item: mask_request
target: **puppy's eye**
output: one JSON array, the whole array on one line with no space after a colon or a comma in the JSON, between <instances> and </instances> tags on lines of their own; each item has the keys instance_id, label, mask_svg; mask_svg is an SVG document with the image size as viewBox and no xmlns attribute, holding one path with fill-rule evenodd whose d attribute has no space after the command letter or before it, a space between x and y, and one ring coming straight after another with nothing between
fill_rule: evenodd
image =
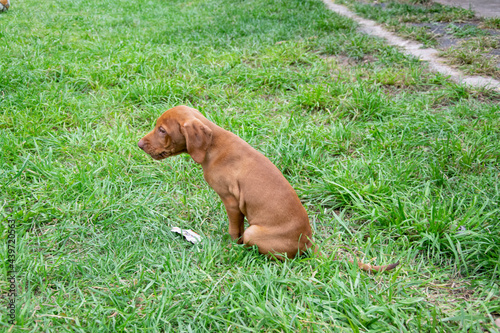
<instances>
[{"instance_id":1,"label":"puppy's eye","mask_svg":"<svg viewBox=\"0 0 500 333\"><path fill-rule=\"evenodd\" d=\"M165 134L166 134L166 130L162 127L158 127L160 128L158 129L160 133Z\"/></svg>"}]
</instances>

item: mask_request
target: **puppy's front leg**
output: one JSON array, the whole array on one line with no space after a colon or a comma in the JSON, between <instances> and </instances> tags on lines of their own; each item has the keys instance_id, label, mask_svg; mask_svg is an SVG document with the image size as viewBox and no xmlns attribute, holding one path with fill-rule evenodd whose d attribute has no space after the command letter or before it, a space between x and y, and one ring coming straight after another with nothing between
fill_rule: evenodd
<instances>
[{"instance_id":1,"label":"puppy's front leg","mask_svg":"<svg viewBox=\"0 0 500 333\"><path fill-rule=\"evenodd\" d=\"M222 200L225 206L229 221L229 233L233 241L234 239L238 244L242 244L243 240L242 238L244 230L244 216L239 209L238 205L236 200Z\"/></svg>"}]
</instances>

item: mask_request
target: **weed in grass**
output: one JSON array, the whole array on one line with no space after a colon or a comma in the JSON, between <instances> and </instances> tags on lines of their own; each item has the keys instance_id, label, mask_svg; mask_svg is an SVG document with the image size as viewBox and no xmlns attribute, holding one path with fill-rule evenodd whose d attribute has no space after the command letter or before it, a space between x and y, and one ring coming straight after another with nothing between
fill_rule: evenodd
<instances>
[{"instance_id":1,"label":"weed in grass","mask_svg":"<svg viewBox=\"0 0 500 333\"><path fill-rule=\"evenodd\" d=\"M297 94L297 104L299 108L309 110L320 110L327 111L333 109L339 105L339 99L342 99L338 95L328 89L329 88L321 84L301 86Z\"/></svg>"},{"instance_id":2,"label":"weed in grass","mask_svg":"<svg viewBox=\"0 0 500 333\"><path fill-rule=\"evenodd\" d=\"M426 5L431 3L431 1L429 0L411 0L411 3L418 4L426 4Z\"/></svg>"},{"instance_id":3,"label":"weed in grass","mask_svg":"<svg viewBox=\"0 0 500 333\"><path fill-rule=\"evenodd\" d=\"M399 26L393 26L391 30L397 30L400 35L407 38L413 39L424 44L426 46L433 46L437 45L437 35L432 33L428 31L428 27L417 27L405 25L401 25Z\"/></svg>"},{"instance_id":4,"label":"weed in grass","mask_svg":"<svg viewBox=\"0 0 500 333\"><path fill-rule=\"evenodd\" d=\"M500 76L500 70L497 65L499 60L497 56L491 56L487 57L482 55L499 46L499 40L486 36L483 37L473 37L468 40L463 42L456 48L450 48L442 52L443 55L451 59L452 63L463 66L462 68L469 73L487 74L496 76Z\"/></svg>"},{"instance_id":5,"label":"weed in grass","mask_svg":"<svg viewBox=\"0 0 500 333\"><path fill-rule=\"evenodd\" d=\"M459 26L454 24L450 24L448 28L451 34L459 38L484 36L489 35L489 33L479 28L474 25L463 25Z\"/></svg>"},{"instance_id":6,"label":"weed in grass","mask_svg":"<svg viewBox=\"0 0 500 333\"><path fill-rule=\"evenodd\" d=\"M482 23L485 28L494 29L500 29L500 18L496 17L491 17L493 18L485 18L483 22Z\"/></svg>"}]
</instances>

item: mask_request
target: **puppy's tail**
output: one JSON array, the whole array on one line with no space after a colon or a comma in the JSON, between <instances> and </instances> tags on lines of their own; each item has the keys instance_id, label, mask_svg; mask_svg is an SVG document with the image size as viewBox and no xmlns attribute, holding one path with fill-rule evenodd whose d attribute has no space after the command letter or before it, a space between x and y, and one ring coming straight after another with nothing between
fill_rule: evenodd
<instances>
[{"instance_id":1,"label":"puppy's tail","mask_svg":"<svg viewBox=\"0 0 500 333\"><path fill-rule=\"evenodd\" d=\"M363 263L358 261L357 263L358 267L365 271L374 273L377 272L389 271L395 268L399 265L399 261L395 263L387 265L380 266L376 266L368 264ZM354 261L350 260L348 261L354 265Z\"/></svg>"},{"instance_id":2,"label":"puppy's tail","mask_svg":"<svg viewBox=\"0 0 500 333\"><path fill-rule=\"evenodd\" d=\"M357 260L357 264L359 268L365 271L373 273L377 272L381 272L388 271L392 270L398 266L400 262L399 261L395 263L387 265L379 266L372 265L363 263ZM328 255L324 255L318 248L315 244L312 251L317 254L316 255L329 257ZM350 264L354 264L354 260L349 260Z\"/></svg>"}]
</instances>

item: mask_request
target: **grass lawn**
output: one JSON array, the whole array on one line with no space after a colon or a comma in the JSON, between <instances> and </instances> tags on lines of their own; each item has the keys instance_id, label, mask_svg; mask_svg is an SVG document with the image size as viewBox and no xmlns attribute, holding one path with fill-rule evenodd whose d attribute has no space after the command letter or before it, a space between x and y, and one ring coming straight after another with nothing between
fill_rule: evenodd
<instances>
[{"instance_id":1,"label":"grass lawn","mask_svg":"<svg viewBox=\"0 0 500 333\"><path fill-rule=\"evenodd\" d=\"M427 72L425 64L404 55L382 41L357 33L355 23L328 11L320 0L294 0L92 1L18 0L0 18L0 160L1 268L0 331L5 332L322 332L495 332L494 320L500 316L500 119L500 92L471 89L448 81L441 75ZM228 247L227 218L221 201L203 180L201 168L186 155L155 162L137 147L137 143L163 111L180 103L193 106L219 125L239 135L274 162L296 190L310 216L317 241L330 258L303 257L275 263L242 246ZM8 237L15 234L16 301L16 327L9 325ZM402 264L393 272L369 275L346 262L354 256L366 262L383 265L399 260ZM170 231L172 225L195 230L205 238L201 245L192 245ZM7 220L15 221L15 230L9 229Z\"/></svg>"}]
</instances>

